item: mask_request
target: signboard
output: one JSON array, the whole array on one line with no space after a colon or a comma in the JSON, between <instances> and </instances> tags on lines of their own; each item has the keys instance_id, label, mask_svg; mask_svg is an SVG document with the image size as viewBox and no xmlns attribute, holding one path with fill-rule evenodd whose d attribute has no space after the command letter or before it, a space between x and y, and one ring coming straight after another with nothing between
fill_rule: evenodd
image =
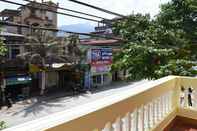
<instances>
[{"instance_id":1,"label":"signboard","mask_svg":"<svg viewBox=\"0 0 197 131\"><path fill-rule=\"evenodd\" d=\"M31 82L32 78L28 76L17 76L15 77L7 78L6 81L6 85L8 86L22 84L29 84L27 83Z\"/></svg>"},{"instance_id":2,"label":"signboard","mask_svg":"<svg viewBox=\"0 0 197 131\"><path fill-rule=\"evenodd\" d=\"M112 63L112 48L100 48L96 49L91 49L91 65L96 66L107 65L111 65Z\"/></svg>"},{"instance_id":3,"label":"signboard","mask_svg":"<svg viewBox=\"0 0 197 131\"><path fill-rule=\"evenodd\" d=\"M110 72L111 68L111 65L101 65L99 66L92 66L91 68L91 72L94 73L105 73Z\"/></svg>"}]
</instances>

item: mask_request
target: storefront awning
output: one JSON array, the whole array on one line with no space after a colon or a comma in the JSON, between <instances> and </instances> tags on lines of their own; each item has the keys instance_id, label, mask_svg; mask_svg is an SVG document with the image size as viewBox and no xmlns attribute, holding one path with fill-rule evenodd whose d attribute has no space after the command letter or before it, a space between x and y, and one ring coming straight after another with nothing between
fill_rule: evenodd
<instances>
[{"instance_id":1,"label":"storefront awning","mask_svg":"<svg viewBox=\"0 0 197 131\"><path fill-rule=\"evenodd\" d=\"M33 79L31 77L27 76L18 76L14 77L8 78L6 80L6 86L16 85L21 84L27 84Z\"/></svg>"}]
</instances>

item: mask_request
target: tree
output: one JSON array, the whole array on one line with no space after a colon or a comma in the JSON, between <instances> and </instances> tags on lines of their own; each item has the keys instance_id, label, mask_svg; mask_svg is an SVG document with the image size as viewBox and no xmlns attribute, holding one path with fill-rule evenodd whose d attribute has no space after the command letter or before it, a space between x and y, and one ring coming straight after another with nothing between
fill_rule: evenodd
<instances>
[{"instance_id":1,"label":"tree","mask_svg":"<svg viewBox=\"0 0 197 131\"><path fill-rule=\"evenodd\" d=\"M7 122L1 121L0 122L0 130L2 130L6 128L7 128L6 123Z\"/></svg>"},{"instance_id":2,"label":"tree","mask_svg":"<svg viewBox=\"0 0 197 131\"><path fill-rule=\"evenodd\" d=\"M61 38L55 37L51 35L48 34L48 32L39 30L37 30L31 35L27 37L26 48L27 52L26 52L17 56L18 60L23 59L23 61L28 63L30 64L34 64L42 68L41 76L41 90L40 94L43 95L44 93L45 88L46 84L45 82L46 80L46 74L45 70L46 64L49 64L50 67L53 63L78 63L79 60L80 62L80 51L77 45L78 38L77 36L73 36Z\"/></svg>"},{"instance_id":3,"label":"tree","mask_svg":"<svg viewBox=\"0 0 197 131\"><path fill-rule=\"evenodd\" d=\"M0 91L0 107L2 103L3 105L3 103L5 99L4 88L5 90L5 79L3 74L4 70L3 72L3 67L2 66L5 61L5 55L7 51L7 49L4 43L3 42L2 38L0 38L0 88L1 86ZM5 124L4 123L0 121L0 130L4 128L5 128ZM0 32L1 34L1 30Z\"/></svg>"},{"instance_id":4,"label":"tree","mask_svg":"<svg viewBox=\"0 0 197 131\"><path fill-rule=\"evenodd\" d=\"M65 59L61 58L60 53L60 49L58 44L59 44L57 39L50 35L45 31L38 30L34 32L32 36L28 36L27 39L27 43L25 43L29 46L26 46L27 50L26 48L27 52L23 55L28 59L25 60L29 63L37 65L41 68L42 68L41 76L41 90L40 95L43 95L46 85L46 75L45 68L46 64L52 65L56 60L60 61L65 62Z\"/></svg>"},{"instance_id":5,"label":"tree","mask_svg":"<svg viewBox=\"0 0 197 131\"><path fill-rule=\"evenodd\" d=\"M4 43L3 42L2 38L0 38L0 61L3 56L4 58L5 53L6 55L7 48L6 48Z\"/></svg>"},{"instance_id":6,"label":"tree","mask_svg":"<svg viewBox=\"0 0 197 131\"><path fill-rule=\"evenodd\" d=\"M182 10L183 7L177 7L176 11L172 11L173 8L177 6L176 4L180 5L186 1L188 2L193 0L174 0L168 3L161 6L161 11L155 20L151 20L149 15L143 15L139 14L130 16L126 19L115 22L113 30L115 34L121 36L125 41L123 45L120 53L114 57L114 62L113 69L127 69L129 72L129 78L132 79L144 79L142 78L154 79L169 75L180 75L193 76L197 74L193 68L196 64L197 56L196 51L195 35L196 31L196 27L192 29L193 31L186 29L190 26L181 26L184 24L179 22L178 16L183 17L179 19L182 19L190 15L188 14L186 16L183 11L177 11ZM190 14L195 14L196 9L190 10ZM192 8L196 5L191 2Z\"/></svg>"},{"instance_id":7,"label":"tree","mask_svg":"<svg viewBox=\"0 0 197 131\"><path fill-rule=\"evenodd\" d=\"M0 42L0 56L4 56L7 50L3 42L2 41L1 39Z\"/></svg>"}]
</instances>

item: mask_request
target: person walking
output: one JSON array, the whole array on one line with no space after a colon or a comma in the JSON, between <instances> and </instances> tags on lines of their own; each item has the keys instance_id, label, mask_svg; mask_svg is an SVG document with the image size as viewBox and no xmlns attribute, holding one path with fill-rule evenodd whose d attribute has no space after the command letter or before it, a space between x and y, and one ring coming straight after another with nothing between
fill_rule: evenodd
<instances>
[{"instance_id":1,"label":"person walking","mask_svg":"<svg viewBox=\"0 0 197 131\"><path fill-rule=\"evenodd\" d=\"M188 106L191 107L193 106L192 97L193 90L190 86L190 88L188 88Z\"/></svg>"},{"instance_id":2,"label":"person walking","mask_svg":"<svg viewBox=\"0 0 197 131\"><path fill-rule=\"evenodd\" d=\"M6 98L6 104L8 109L12 107L12 105L13 101L12 103L11 93L7 93Z\"/></svg>"},{"instance_id":3,"label":"person walking","mask_svg":"<svg viewBox=\"0 0 197 131\"><path fill-rule=\"evenodd\" d=\"M180 106L183 107L185 106L185 100L186 96L185 89L182 85L181 87L180 100Z\"/></svg>"}]
</instances>

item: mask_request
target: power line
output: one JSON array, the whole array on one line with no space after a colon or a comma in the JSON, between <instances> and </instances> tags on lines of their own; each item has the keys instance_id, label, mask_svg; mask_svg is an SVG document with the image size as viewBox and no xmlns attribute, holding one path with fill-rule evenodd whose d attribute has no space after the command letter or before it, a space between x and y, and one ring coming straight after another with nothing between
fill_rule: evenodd
<instances>
[{"instance_id":1,"label":"power line","mask_svg":"<svg viewBox=\"0 0 197 131\"><path fill-rule=\"evenodd\" d=\"M121 41L122 39L115 37L108 36L104 35L100 35L87 33L83 33L70 31L62 30L55 28L38 27L37 27L24 24L13 23L13 22L0 21L0 25L9 26L19 27L31 29L38 30L43 30L57 32L59 32L57 31L70 34L81 35L86 36L90 36L99 38L103 38L110 39L119 40Z\"/></svg>"},{"instance_id":2,"label":"power line","mask_svg":"<svg viewBox=\"0 0 197 131\"><path fill-rule=\"evenodd\" d=\"M37 42L38 43L34 42L35 43L31 42L27 43L29 42L26 43L22 44L24 43L18 44L6 44L3 46L8 46L6 47L13 46L40 46L44 45L45 46L58 45L58 47L66 47L67 45L68 44L56 43L55 44L53 43L54 44L44 43L40 44ZM1 36L1 35L0 34L0 36Z\"/></svg>"},{"instance_id":3,"label":"power line","mask_svg":"<svg viewBox=\"0 0 197 131\"><path fill-rule=\"evenodd\" d=\"M22 1L32 2L42 5L49 7L53 7L63 10L72 12L80 14L89 16L101 19L103 19L107 20L107 19L102 17L90 14L78 11L69 9L67 8L65 8L57 6L49 5L44 3L40 3L35 1L28 0L24 0Z\"/></svg>"},{"instance_id":4,"label":"power line","mask_svg":"<svg viewBox=\"0 0 197 131\"><path fill-rule=\"evenodd\" d=\"M8 3L17 5L25 7L33 8L36 9L43 10L51 12L58 14L64 15L77 18L86 20L95 22L99 22L101 21L97 20L89 18L79 16L75 15L73 15L65 13L52 10L46 9L42 9L42 8L29 5L21 4L19 3L6 0L0 0L0 1Z\"/></svg>"},{"instance_id":5,"label":"power line","mask_svg":"<svg viewBox=\"0 0 197 131\"><path fill-rule=\"evenodd\" d=\"M69 1L82 5L95 9L96 9L103 12L117 16L122 17L127 17L121 14L110 11L102 8L91 5L77 0L69 0Z\"/></svg>"},{"instance_id":6,"label":"power line","mask_svg":"<svg viewBox=\"0 0 197 131\"><path fill-rule=\"evenodd\" d=\"M36 44L38 43L34 44L36 43L32 44L34 45L30 44L7 44L4 46L39 46L46 45L50 45L48 43ZM67 45L59 44L57 45L61 46L65 46ZM58 44L54 44L52 45L56 45Z\"/></svg>"}]
</instances>

